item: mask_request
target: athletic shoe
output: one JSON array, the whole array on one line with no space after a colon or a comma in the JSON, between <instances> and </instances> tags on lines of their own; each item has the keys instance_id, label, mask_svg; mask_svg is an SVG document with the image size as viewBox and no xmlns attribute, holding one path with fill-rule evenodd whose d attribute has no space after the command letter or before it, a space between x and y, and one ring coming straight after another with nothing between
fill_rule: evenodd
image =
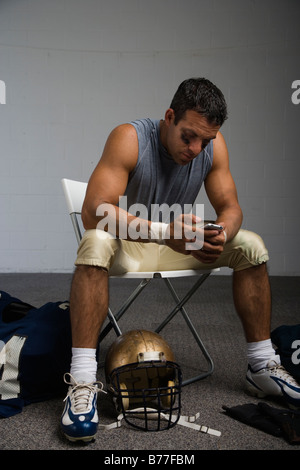
<instances>
[{"instance_id":1,"label":"athletic shoe","mask_svg":"<svg viewBox=\"0 0 300 470\"><path fill-rule=\"evenodd\" d=\"M64 380L69 386L68 393L65 399L65 405L61 420L61 428L66 437L71 441L80 441L89 442L93 440L96 434L98 425L97 400L97 393L103 389L98 387L99 382L89 383L77 383L71 374L65 374ZM70 381L66 381L66 376L70 376Z\"/></svg>"},{"instance_id":2,"label":"athletic shoe","mask_svg":"<svg viewBox=\"0 0 300 470\"><path fill-rule=\"evenodd\" d=\"M275 358L270 360L267 367L254 372L249 365L246 377L246 383L247 391L250 395L262 398L268 396L282 396L288 404L294 407L300 407L300 386L297 382Z\"/></svg>"}]
</instances>

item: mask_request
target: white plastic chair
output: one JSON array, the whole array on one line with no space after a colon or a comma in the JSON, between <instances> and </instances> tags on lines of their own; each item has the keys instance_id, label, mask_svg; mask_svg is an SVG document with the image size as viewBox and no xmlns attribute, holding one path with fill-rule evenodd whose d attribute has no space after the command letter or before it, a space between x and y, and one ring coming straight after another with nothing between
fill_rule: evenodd
<instances>
[{"instance_id":1,"label":"white plastic chair","mask_svg":"<svg viewBox=\"0 0 300 470\"><path fill-rule=\"evenodd\" d=\"M118 336L122 334L118 322L132 303L153 278L159 278L163 279L171 294L175 302L175 307L155 331L158 333L169 323L176 314L180 311L187 325L195 339L207 362L207 370L189 379L183 381L181 385L186 385L206 377L212 374L214 369L214 363L184 307L186 303L208 277L213 272L219 271L219 269L211 270L184 270L145 272L130 272L112 277L124 279L141 279L139 284L128 297L118 312L113 314L109 307L108 312L109 323L104 328L100 334L99 341L101 342L111 329L113 328ZM79 222L82 206L86 191L87 183L63 178L62 184L68 210L73 226L78 245L82 237L82 231ZM197 280L182 299L179 298L170 280L172 278L179 278L188 276L197 276Z\"/></svg>"}]
</instances>

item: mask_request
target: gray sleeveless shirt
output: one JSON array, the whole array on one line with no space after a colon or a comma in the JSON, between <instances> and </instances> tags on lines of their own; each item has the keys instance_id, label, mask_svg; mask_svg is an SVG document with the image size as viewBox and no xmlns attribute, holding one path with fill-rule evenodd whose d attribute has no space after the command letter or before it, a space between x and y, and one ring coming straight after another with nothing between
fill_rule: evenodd
<instances>
[{"instance_id":1,"label":"gray sleeveless shirt","mask_svg":"<svg viewBox=\"0 0 300 470\"><path fill-rule=\"evenodd\" d=\"M153 209L166 203L169 207L175 204L180 206L182 213L186 212L184 205L191 205L193 204L206 177L212 166L213 154L213 145L212 140L208 145L199 155L188 164L183 166L176 163L163 146L160 139L160 120L142 119L130 123L135 127L138 137L139 149L137 165L131 173L129 177L128 185L125 193L127 206L127 210L137 215L135 211L130 211L130 206L137 203L146 206L148 213L148 219L164 221L163 212Z\"/></svg>"}]
</instances>

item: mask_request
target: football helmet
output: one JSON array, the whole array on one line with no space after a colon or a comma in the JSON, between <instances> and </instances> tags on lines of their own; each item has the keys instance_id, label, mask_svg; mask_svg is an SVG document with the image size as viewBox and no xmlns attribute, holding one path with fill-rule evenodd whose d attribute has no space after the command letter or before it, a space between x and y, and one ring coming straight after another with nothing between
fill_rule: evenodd
<instances>
[{"instance_id":1,"label":"football helmet","mask_svg":"<svg viewBox=\"0 0 300 470\"><path fill-rule=\"evenodd\" d=\"M132 330L119 336L111 346L106 356L105 363L105 373L108 391L112 397L118 412L122 414L126 422L132 426L147 431L157 431L167 429L174 426L180 418L181 402L181 392L182 376L180 368L174 361L174 355L169 345L159 334L144 330Z\"/></svg>"}]
</instances>

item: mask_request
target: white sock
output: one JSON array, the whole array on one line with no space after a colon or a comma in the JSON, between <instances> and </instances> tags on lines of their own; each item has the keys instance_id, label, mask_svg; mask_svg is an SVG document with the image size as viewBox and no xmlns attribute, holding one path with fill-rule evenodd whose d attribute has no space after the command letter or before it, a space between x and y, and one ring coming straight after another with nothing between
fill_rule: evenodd
<instances>
[{"instance_id":1,"label":"white sock","mask_svg":"<svg viewBox=\"0 0 300 470\"><path fill-rule=\"evenodd\" d=\"M248 362L253 371L257 371L260 369L265 368L270 360L275 359L280 365L280 357L276 355L276 353L272 345L271 338L263 341L247 343L247 356Z\"/></svg>"},{"instance_id":2,"label":"white sock","mask_svg":"<svg viewBox=\"0 0 300 470\"><path fill-rule=\"evenodd\" d=\"M88 348L72 348L72 359L71 364L70 373L74 378L77 382L81 382L90 383L96 381L97 363L96 358L96 349Z\"/></svg>"}]
</instances>

